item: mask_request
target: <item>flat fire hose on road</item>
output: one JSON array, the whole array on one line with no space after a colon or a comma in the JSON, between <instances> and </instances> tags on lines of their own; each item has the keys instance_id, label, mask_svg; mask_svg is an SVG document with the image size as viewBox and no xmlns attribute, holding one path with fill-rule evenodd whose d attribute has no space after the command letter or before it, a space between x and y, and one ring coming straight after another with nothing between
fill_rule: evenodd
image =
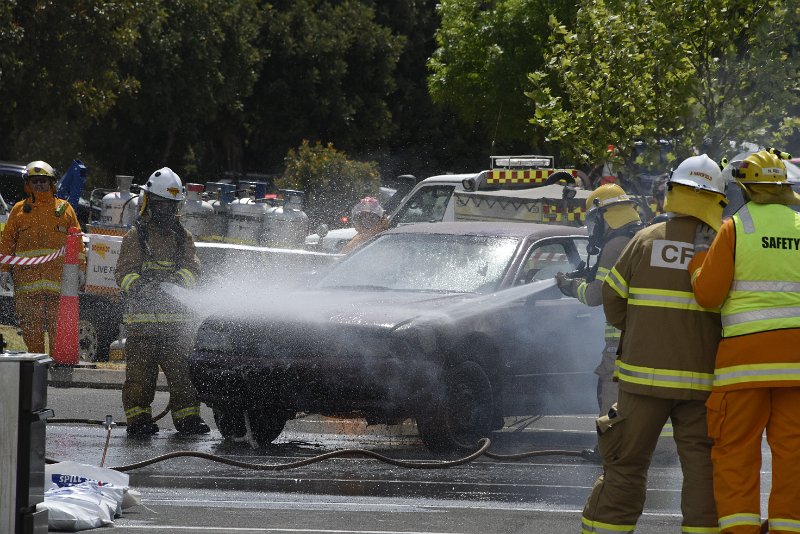
<instances>
[{"instance_id":1,"label":"flat fire hose on road","mask_svg":"<svg viewBox=\"0 0 800 534\"><path fill-rule=\"evenodd\" d=\"M479 449L468 455L454 460L440 461L411 461L399 460L365 449L342 449L314 456L306 459L280 464L263 464L237 461L213 454L193 451L177 451L161 455L136 463L109 468L121 472L131 471L170 459L181 457L195 457L236 467L261 471L279 471L297 468L330 459L345 457L363 457L375 459L394 466L415 469L441 469L459 466L473 461L482 456L496 460L511 461L540 456L573 456L586 458L584 451L555 449L547 450L536 450L513 454L499 454L488 452L492 442L487 436L478 441ZM51 419L48 423L87 424L103 425L107 432L100 465L103 466L110 440L111 431L114 426L123 426L127 423L114 423L110 415L105 420L71 419ZM169 411L169 406L153 419L157 421L164 417ZM46 462L51 464L59 461L47 458Z\"/></svg>"}]
</instances>

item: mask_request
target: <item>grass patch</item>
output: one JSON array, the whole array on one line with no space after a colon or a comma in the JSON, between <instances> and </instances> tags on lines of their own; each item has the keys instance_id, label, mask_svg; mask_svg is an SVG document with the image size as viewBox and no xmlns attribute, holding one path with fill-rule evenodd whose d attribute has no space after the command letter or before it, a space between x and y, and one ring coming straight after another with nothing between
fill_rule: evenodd
<instances>
[{"instance_id":1,"label":"grass patch","mask_svg":"<svg viewBox=\"0 0 800 534\"><path fill-rule=\"evenodd\" d=\"M124 362L95 362L96 368L98 369L121 370L125 370L126 366Z\"/></svg>"},{"instance_id":2,"label":"grass patch","mask_svg":"<svg viewBox=\"0 0 800 534\"><path fill-rule=\"evenodd\" d=\"M16 326L4 325L0 325L0 332L6 345L4 349L11 351L26 351L27 349L21 335L19 334Z\"/></svg>"}]
</instances>

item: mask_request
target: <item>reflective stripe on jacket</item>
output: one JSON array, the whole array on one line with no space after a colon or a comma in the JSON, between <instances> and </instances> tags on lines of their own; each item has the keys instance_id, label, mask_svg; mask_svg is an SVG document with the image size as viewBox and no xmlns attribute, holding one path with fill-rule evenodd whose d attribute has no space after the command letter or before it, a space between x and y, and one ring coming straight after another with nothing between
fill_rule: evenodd
<instances>
[{"instance_id":1,"label":"reflective stripe on jacket","mask_svg":"<svg viewBox=\"0 0 800 534\"><path fill-rule=\"evenodd\" d=\"M579 301L588 306L600 306L602 302L602 286L611 269L618 259L622 251L631 239L628 235L617 235L604 244L597 261L597 267L594 280L590 282L583 280L577 281L577 287L573 284L575 296ZM616 349L620 338L620 331L606 322L604 337L606 344L605 352Z\"/></svg>"},{"instance_id":2,"label":"reflective stripe on jacket","mask_svg":"<svg viewBox=\"0 0 800 534\"><path fill-rule=\"evenodd\" d=\"M767 205L748 203L733 216L736 233L736 252L734 264L734 276L728 296L722 307L721 316L724 338L766 331L800 327L800 215L784 205Z\"/></svg>"},{"instance_id":3,"label":"reflective stripe on jacket","mask_svg":"<svg viewBox=\"0 0 800 534\"><path fill-rule=\"evenodd\" d=\"M27 199L16 203L12 209L0 241L0 253L26 257L47 255L56 252L64 246L70 227L80 228L75 212L68 202L56 198L50 193L35 193L36 202ZM43 264L26 266L19 265L12 267L4 266L3 270L12 269L15 294L44 292L60 294L64 259L63 256ZM85 263L85 252L81 251L79 256L81 263ZM24 211L27 204L29 211Z\"/></svg>"},{"instance_id":4,"label":"reflective stripe on jacket","mask_svg":"<svg viewBox=\"0 0 800 534\"><path fill-rule=\"evenodd\" d=\"M775 230L782 220L787 234L782 232L779 237L800 236L800 227L796 227L798 217L790 210L780 209L763 212L770 220L764 226L760 219L752 222L753 204L749 202L747 212L751 215L725 221L708 251L699 254L689 263L696 299L704 306L722 305L726 312L732 310L750 312L752 304L762 297L765 303L773 303L774 292L759 290L771 285L775 280L786 280L786 273L778 274L782 268L797 269L798 251L783 247L784 241L772 240L762 230L770 229ZM732 335L730 328L725 328L728 336L721 339L716 357L714 389L724 391L760 387L798 386L800 361L800 328L787 328ZM752 227L756 234L767 238L765 242L758 241L747 251L737 242L738 232L745 232ZM733 309L727 301L734 286L738 289L745 288L747 299L739 304L733 302ZM757 284L735 284L742 274L752 277ZM763 260L765 252L777 252L786 259L780 260L769 254L771 260ZM752 274L738 266L741 261L751 262ZM761 212L760 207L771 207L756 205L755 212Z\"/></svg>"},{"instance_id":5,"label":"reflective stripe on jacket","mask_svg":"<svg viewBox=\"0 0 800 534\"><path fill-rule=\"evenodd\" d=\"M187 287L195 287L200 267L191 236L181 225L177 224L171 229L164 229L151 224L147 229L149 254L144 251L137 228L133 228L124 236L115 274L118 285L125 294L126 300L123 320L131 336L142 330L150 331L160 325L171 325L188 322L191 318L184 306L167 293L162 290L160 284L165 281Z\"/></svg>"},{"instance_id":6,"label":"reflective stripe on jacket","mask_svg":"<svg viewBox=\"0 0 800 534\"><path fill-rule=\"evenodd\" d=\"M622 389L631 393L678 399L705 399L712 387L715 352L720 338L719 311L699 305L693 296L687 265L693 254L694 231L699 221L690 217L673 217L666 221L640 230L633 238L607 276L603 288L603 303L608 322L623 331L615 375Z\"/></svg>"}]
</instances>

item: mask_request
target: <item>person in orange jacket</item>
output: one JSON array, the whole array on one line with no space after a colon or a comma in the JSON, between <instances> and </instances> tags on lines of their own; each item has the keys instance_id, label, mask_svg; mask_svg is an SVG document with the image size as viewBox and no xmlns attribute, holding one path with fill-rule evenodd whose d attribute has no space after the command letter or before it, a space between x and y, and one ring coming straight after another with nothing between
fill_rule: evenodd
<instances>
[{"instance_id":1,"label":"person in orange jacket","mask_svg":"<svg viewBox=\"0 0 800 534\"><path fill-rule=\"evenodd\" d=\"M388 229L388 220L386 219L384 210L378 201L375 197L366 197L361 199L351 211L351 217L358 235L356 235L341 249L340 253L346 254L354 250L374 236Z\"/></svg>"},{"instance_id":2,"label":"person in orange jacket","mask_svg":"<svg viewBox=\"0 0 800 534\"><path fill-rule=\"evenodd\" d=\"M788 206L800 203L787 180L786 166L776 153L761 151L729 165L724 172L730 172L743 192L747 203L722 225L717 236L710 228L698 229L695 238L695 255L688 266L696 300L702 307L721 307L722 338L717 349L712 393L706 402L709 434L714 440L712 453L715 499L719 517L720 533L751 534L762 532L760 509L760 477L762 436L765 430L772 454L772 488L769 500L768 527L771 533L800 533L800 356L800 215Z\"/></svg>"},{"instance_id":3,"label":"person in orange jacket","mask_svg":"<svg viewBox=\"0 0 800 534\"><path fill-rule=\"evenodd\" d=\"M28 197L14 204L0 239L0 254L29 257L46 255L57 252L64 246L70 228L80 228L77 217L71 205L66 201L55 197L55 170L45 161L33 161L26 166L24 173L24 190ZM20 324L24 341L29 352L45 353L45 333L47 333L51 350L54 344L64 258L60 256L51 261L37 265L3 265L0 283L4 289L10 289L10 279L13 275L15 311ZM85 265L85 254L81 254L81 263Z\"/></svg>"}]
</instances>

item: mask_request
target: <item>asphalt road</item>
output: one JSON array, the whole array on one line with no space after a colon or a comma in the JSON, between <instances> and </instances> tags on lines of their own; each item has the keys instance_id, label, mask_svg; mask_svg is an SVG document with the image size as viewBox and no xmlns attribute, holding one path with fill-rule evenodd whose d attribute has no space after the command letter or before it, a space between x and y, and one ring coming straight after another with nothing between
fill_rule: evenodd
<instances>
[{"instance_id":1,"label":"asphalt road","mask_svg":"<svg viewBox=\"0 0 800 534\"><path fill-rule=\"evenodd\" d=\"M575 456L547 456L518 461L497 461L483 458L456 468L423 470L400 468L366 458L337 458L290 470L247 470L195 458L175 458L130 472L130 485L142 495L141 505L128 509L115 523L115 532L282 533L392 534L564 533L580 531L580 512L591 487L600 472L600 467ZM160 433L152 439L129 440L121 428L113 430L105 466L122 466L177 450L201 451L245 462L274 465L297 461L342 448L368 449L397 459L445 461L455 457L430 454L421 444L411 423L395 427L365 427L361 421L339 421L310 416L291 422L276 443L265 449L254 450L245 444L225 443L215 429L210 435L196 438L180 438L165 419ZM575 416L562 418L531 418L492 436L492 452L507 453L561 446L573 451L592 444L591 416ZM680 528L680 469L671 439L663 437L651 468L647 504L636 533L678 532ZM47 456L52 458L99 464L106 433L99 425L49 424L47 438ZM118 390L49 388L49 405L59 418L103 419L106 413L122 418ZM154 412L167 405L167 394L158 392ZM764 488L768 488L771 465L767 456L764 463Z\"/></svg>"}]
</instances>

